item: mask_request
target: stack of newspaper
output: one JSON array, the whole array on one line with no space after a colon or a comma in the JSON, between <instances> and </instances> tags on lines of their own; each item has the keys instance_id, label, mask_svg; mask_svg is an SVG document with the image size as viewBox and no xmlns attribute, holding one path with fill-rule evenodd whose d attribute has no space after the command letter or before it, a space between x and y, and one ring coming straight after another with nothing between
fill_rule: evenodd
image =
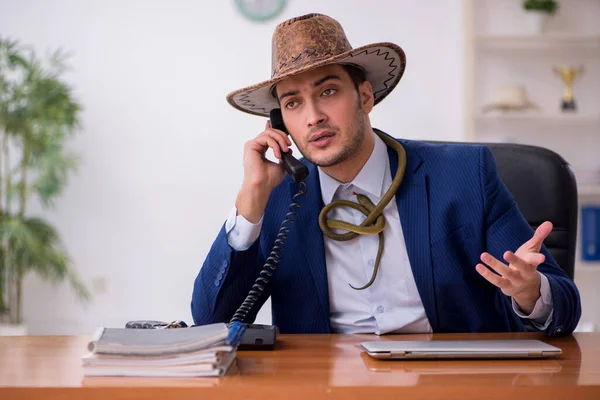
<instances>
[{"instance_id":1,"label":"stack of newspaper","mask_svg":"<svg viewBox=\"0 0 600 400\"><path fill-rule=\"evenodd\" d=\"M88 345L89 352L82 357L84 376L132 376L173 377L224 376L235 359L237 347L245 329L243 324L237 322L230 325L219 323L187 328L163 329L99 328Z\"/></svg>"}]
</instances>

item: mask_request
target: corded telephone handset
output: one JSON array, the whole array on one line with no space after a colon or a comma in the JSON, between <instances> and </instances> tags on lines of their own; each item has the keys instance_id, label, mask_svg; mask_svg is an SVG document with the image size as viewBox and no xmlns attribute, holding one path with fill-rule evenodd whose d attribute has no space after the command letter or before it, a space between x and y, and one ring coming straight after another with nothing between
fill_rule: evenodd
<instances>
[{"instance_id":1,"label":"corded telephone handset","mask_svg":"<svg viewBox=\"0 0 600 400\"><path fill-rule=\"evenodd\" d=\"M282 153L282 164L290 176L298 183L303 182L308 175L308 168L289 153ZM282 131L289 135L288 131L284 124L282 114L280 109L273 109L270 113L270 117L271 127Z\"/></svg>"},{"instance_id":2,"label":"corded telephone handset","mask_svg":"<svg viewBox=\"0 0 600 400\"><path fill-rule=\"evenodd\" d=\"M274 273L279 262L281 253L284 249L288 233L291 229L288 225L297 213L294 208L300 207L295 198L306 194L306 185L304 181L309 173L308 168L289 153L282 153L281 163L291 177L299 186L299 190L294 196L288 212L280 227L276 240L263 268L246 298L229 323L237 321L244 323L245 318L264 291L264 286L268 284L270 278ZM270 325L246 324L246 329L238 348L242 350L266 350L275 348L277 333L277 327ZM271 127L289 134L284 124L281 109L273 109L270 114Z\"/></svg>"}]
</instances>

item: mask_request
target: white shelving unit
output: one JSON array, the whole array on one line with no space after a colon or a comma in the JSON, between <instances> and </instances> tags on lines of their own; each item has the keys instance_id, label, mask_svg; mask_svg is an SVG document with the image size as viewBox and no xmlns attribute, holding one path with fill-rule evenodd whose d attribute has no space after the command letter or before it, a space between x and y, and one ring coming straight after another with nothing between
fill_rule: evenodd
<instances>
[{"instance_id":1,"label":"white shelving unit","mask_svg":"<svg viewBox=\"0 0 600 400\"><path fill-rule=\"evenodd\" d=\"M568 161L576 176L583 182L583 172L587 174L585 183L578 184L579 204L600 204L600 103L600 15L600 0L559 1L559 12L551 19L545 32L535 33L525 31L527 13L522 8L522 0L464 0L466 29L465 42L466 58L466 104L465 125L468 130L466 140L482 142L502 141L538 145L554 150ZM492 103L496 93L504 86L524 86L529 101L534 104L535 108L519 111L505 111L495 110L483 113L484 107ZM564 87L562 81L553 69L560 65L583 66L583 74L575 80L573 90L578 109L574 112L563 112L560 107ZM587 183L593 171L598 171L599 183ZM582 263L580 267L593 268L600 263Z\"/></svg>"},{"instance_id":2,"label":"white shelving unit","mask_svg":"<svg viewBox=\"0 0 600 400\"><path fill-rule=\"evenodd\" d=\"M600 0L559 1L559 12L551 20L546 31L542 33L533 33L525 31L527 13L522 7L522 0L464 0L466 29L465 46L467 56L466 69L466 140L477 141L506 141L545 146L562 155L570 164L577 176L582 172L598 171L599 178L598 185L581 185L579 191L582 202L600 202L600 158L597 153L600 148L600 22ZM504 111L496 110L483 113L483 107L492 104L495 94L502 86L519 85L525 88L529 100L534 104L535 108L522 111ZM574 91L577 108L576 112L563 112L560 108L564 85L552 68L561 65L583 66L583 74L575 80Z\"/></svg>"},{"instance_id":3,"label":"white shelving unit","mask_svg":"<svg viewBox=\"0 0 600 400\"><path fill-rule=\"evenodd\" d=\"M483 34L475 36L475 43L479 49L488 48L515 50L520 49L537 50L563 48L586 48L590 49L600 47L600 35L571 34L567 33L559 34L554 34L551 33L542 35L534 35L528 34L524 35L514 34Z\"/></svg>"},{"instance_id":4,"label":"white shelving unit","mask_svg":"<svg viewBox=\"0 0 600 400\"><path fill-rule=\"evenodd\" d=\"M582 184L578 186L578 193L580 197L580 198L584 196L586 197L599 198L600 200L600 184Z\"/></svg>"},{"instance_id":5,"label":"white shelving unit","mask_svg":"<svg viewBox=\"0 0 600 400\"><path fill-rule=\"evenodd\" d=\"M502 113L478 114L475 115L475 120L483 122L488 121L498 122L505 121L530 121L542 124L567 123L568 124L587 124L600 125L600 115L563 114L554 113L552 114L548 114L529 112L523 113L512 113L500 114Z\"/></svg>"}]
</instances>

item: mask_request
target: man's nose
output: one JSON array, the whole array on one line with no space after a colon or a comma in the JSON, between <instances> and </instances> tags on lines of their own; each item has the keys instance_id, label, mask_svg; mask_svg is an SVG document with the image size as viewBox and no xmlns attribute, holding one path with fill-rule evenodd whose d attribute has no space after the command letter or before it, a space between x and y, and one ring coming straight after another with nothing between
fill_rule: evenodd
<instances>
[{"instance_id":1,"label":"man's nose","mask_svg":"<svg viewBox=\"0 0 600 400\"><path fill-rule=\"evenodd\" d=\"M327 119L327 117L317 105L312 101L307 108L308 112L307 117L307 126L310 128L323 124Z\"/></svg>"}]
</instances>

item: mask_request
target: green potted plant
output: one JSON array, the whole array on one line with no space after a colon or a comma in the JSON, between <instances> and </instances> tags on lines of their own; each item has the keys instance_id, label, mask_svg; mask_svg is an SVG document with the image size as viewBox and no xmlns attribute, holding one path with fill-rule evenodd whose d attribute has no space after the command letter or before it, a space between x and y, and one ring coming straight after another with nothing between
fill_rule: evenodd
<instances>
[{"instance_id":1,"label":"green potted plant","mask_svg":"<svg viewBox=\"0 0 600 400\"><path fill-rule=\"evenodd\" d=\"M33 200L40 204L43 210L53 205L67 184L69 175L77 168L78 158L67 150L67 143L79 127L81 107L72 94L72 89L62 78L65 68L65 57L60 51L56 52L45 62L37 57L33 50L24 48L18 41L0 37L0 334L24 334L23 310L23 282L27 274L34 273L44 280L54 283L68 281L81 300L90 300L90 294L75 272L67 252L56 229L39 215L31 215L29 206Z\"/></svg>"},{"instance_id":2,"label":"green potted plant","mask_svg":"<svg viewBox=\"0 0 600 400\"><path fill-rule=\"evenodd\" d=\"M526 13L528 20L528 31L533 34L541 34L545 32L549 17L554 15L557 11L559 7L557 0L523 0L522 6Z\"/></svg>"}]
</instances>

